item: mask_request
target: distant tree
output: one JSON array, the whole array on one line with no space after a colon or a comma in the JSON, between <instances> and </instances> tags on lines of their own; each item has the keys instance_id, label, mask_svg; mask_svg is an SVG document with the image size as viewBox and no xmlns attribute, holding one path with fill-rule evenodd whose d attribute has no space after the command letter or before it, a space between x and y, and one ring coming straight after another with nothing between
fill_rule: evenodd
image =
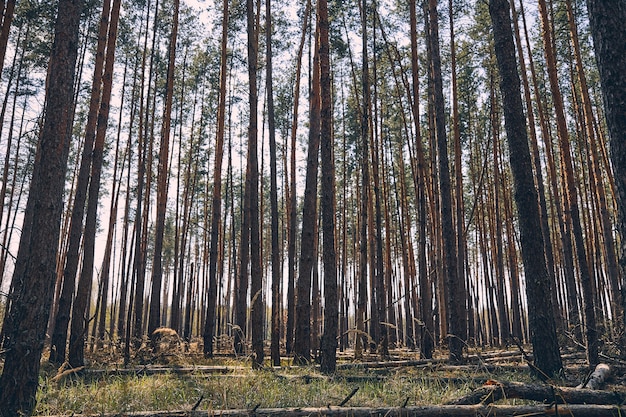
<instances>
[{"instance_id":1,"label":"distant tree","mask_svg":"<svg viewBox=\"0 0 626 417\"><path fill-rule=\"evenodd\" d=\"M46 109L36 159L36 167L32 177L26 217L31 222L30 233L23 233L13 279L17 285L7 313L4 347L6 351L5 362L0 380L0 415L6 416L29 415L34 411L38 385L40 364L56 276L56 264L63 200L64 183L70 144L74 85L81 14L83 7L83 0L59 0L55 34L49 64L48 86L46 92Z\"/></svg>"},{"instance_id":2,"label":"distant tree","mask_svg":"<svg viewBox=\"0 0 626 417\"><path fill-rule=\"evenodd\" d=\"M556 332L556 327L551 302L549 277L545 261L543 235L537 227L540 222L540 218L537 193L534 182L525 118L522 103L520 82L515 55L515 51L508 0L490 0L489 8L493 24L496 57L500 74L500 88L502 92L505 121L511 166L515 185L515 197L519 215L522 252L526 281L526 289L531 336L535 358L535 366L549 378L563 371Z\"/></svg>"}]
</instances>

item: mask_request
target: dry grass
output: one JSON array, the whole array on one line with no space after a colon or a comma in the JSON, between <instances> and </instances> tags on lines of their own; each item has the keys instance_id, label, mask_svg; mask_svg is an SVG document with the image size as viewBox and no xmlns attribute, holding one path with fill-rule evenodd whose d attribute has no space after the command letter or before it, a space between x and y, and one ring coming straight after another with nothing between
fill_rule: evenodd
<instances>
[{"instance_id":1,"label":"dry grass","mask_svg":"<svg viewBox=\"0 0 626 417\"><path fill-rule=\"evenodd\" d=\"M487 372L479 368L455 370L434 365L427 367L409 367L369 370L342 370L333 378L323 377L315 367L287 367L257 371L251 370L249 361L229 359L204 360L198 355L177 354L158 358L162 362L173 361L172 372L150 376L109 374L95 376L83 375L70 375L58 381L53 380L57 370L45 365L41 379L36 414L41 415L118 413L153 410L188 410L202 397L202 401L198 409L242 409L282 407L316 407L339 404L358 386L358 391L347 403L351 406L386 406L442 404L467 393L489 379L528 381L530 376L525 372L498 371ZM214 365L232 367L233 372L225 374L203 374L199 372L182 375L174 374L175 366L195 366ZM94 357L91 368L103 366L104 357ZM109 364L108 369L113 369L120 364Z\"/></svg>"}]
</instances>

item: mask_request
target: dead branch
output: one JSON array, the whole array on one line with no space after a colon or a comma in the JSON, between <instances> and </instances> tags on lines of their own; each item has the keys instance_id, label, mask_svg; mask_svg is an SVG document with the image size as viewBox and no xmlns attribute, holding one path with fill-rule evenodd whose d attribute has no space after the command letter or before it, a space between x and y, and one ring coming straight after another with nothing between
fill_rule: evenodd
<instances>
[{"instance_id":1,"label":"dead branch","mask_svg":"<svg viewBox=\"0 0 626 417\"><path fill-rule=\"evenodd\" d=\"M524 405L520 406L502 405L442 405L437 406L385 407L331 407L309 408L257 408L253 410L220 410L198 411L162 411L123 413L127 417L206 417L221 416L236 417L267 416L290 417L325 416L334 417L370 417L374 416L399 417L467 417L486 416L509 417L524 415L533 417L546 416L607 417L618 417L626 413L626 407L622 406L590 405L559 405L557 409L554 405ZM112 417L121 415L113 413L111 414L73 415L73 417Z\"/></svg>"}]
</instances>

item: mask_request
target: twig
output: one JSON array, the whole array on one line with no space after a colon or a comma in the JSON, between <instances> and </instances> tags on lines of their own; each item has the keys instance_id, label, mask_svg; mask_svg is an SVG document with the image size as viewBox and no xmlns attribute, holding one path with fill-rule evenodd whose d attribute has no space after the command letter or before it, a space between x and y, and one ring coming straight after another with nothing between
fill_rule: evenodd
<instances>
[{"instance_id":1,"label":"twig","mask_svg":"<svg viewBox=\"0 0 626 417\"><path fill-rule=\"evenodd\" d=\"M201 403L204 398L204 397L202 394L196 403L195 403L191 409L191 411L195 411L199 407Z\"/></svg>"},{"instance_id":2,"label":"twig","mask_svg":"<svg viewBox=\"0 0 626 417\"><path fill-rule=\"evenodd\" d=\"M352 391L339 405L339 407L344 406L356 393L359 389L359 387L355 387Z\"/></svg>"}]
</instances>

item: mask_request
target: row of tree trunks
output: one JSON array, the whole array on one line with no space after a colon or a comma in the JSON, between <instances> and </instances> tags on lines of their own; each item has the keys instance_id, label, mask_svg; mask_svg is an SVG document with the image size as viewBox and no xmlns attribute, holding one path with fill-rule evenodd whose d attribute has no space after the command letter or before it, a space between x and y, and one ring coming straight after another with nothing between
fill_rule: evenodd
<instances>
[{"instance_id":1,"label":"row of tree trunks","mask_svg":"<svg viewBox=\"0 0 626 417\"><path fill-rule=\"evenodd\" d=\"M527 331L522 329L523 320L513 318L516 315L524 317L518 302L512 296L510 302L504 291L510 287L514 293L520 271L516 269L517 257L515 222L506 220L506 225L498 222L501 218L512 219L513 202L508 191L511 174L503 162L506 147L503 146L499 105L500 98L495 87L495 71L487 71L492 77L489 85L491 98L490 143L471 143L475 148L469 147L472 159L470 162L477 167L484 166L490 185L484 188L477 182L471 188L482 193L475 200L480 203L477 212L480 218L474 223L470 220L471 227L476 227L477 253L487 273L482 274L478 266L474 272L476 277L459 278L455 281L458 289L449 286L454 282L446 278L451 268L448 262L453 255L459 258L456 267L452 269L463 276L469 269L463 259L468 234L461 217L465 214L460 210L463 204L463 191L452 192L452 181L446 185L445 175L449 175L450 168L444 165L449 146L444 143L447 125L441 110L445 108L441 95L437 2L424 2L429 19L427 19L427 31L429 32L427 65L431 84L428 114L430 121L430 160L424 160L421 133L424 127L420 121L425 115L419 114L419 66L417 61L417 41L415 41L415 62L412 62L413 86L402 75L405 71L396 71L399 74L395 87L398 101L403 101L399 86L404 84L406 94L413 87L413 126L408 129L410 114L403 114L402 127L405 131L400 139L393 138L395 146L384 149L383 143L392 143L385 130L395 120L386 113L383 105L393 107L395 104L382 98L386 88L390 88L381 74L384 63L376 36L384 33L384 22L379 22L380 15L372 19L372 8L366 1L361 3L363 38L362 86L363 101L361 120L363 148L360 151L361 173L338 175L344 181L343 188L348 196L345 200L354 199L349 193L352 192L362 204L354 216L355 221L364 233L360 237L362 254L358 256L348 249L355 242L354 236L342 240L342 271L348 271L343 276L351 276L352 267L362 279L358 290L363 298L359 306L360 320L359 336L369 334L382 350L386 342L401 332L395 331L393 322L404 312L404 324L402 326L406 343L423 343L422 353L427 357L432 347L428 345L432 341L440 341L451 334L453 339L462 342L468 329L472 335L480 335L475 339L485 343L503 343L514 327L515 334L522 338ZM133 334L136 347L147 332L165 320L168 306L159 301L173 299L170 321L179 330L184 327L184 334L189 337L207 322L197 317L196 305L203 308L215 300L215 309L219 312L212 316L210 324L224 331L227 325L232 322L226 310L238 308L237 318L241 340L237 347L242 347L244 337L257 333L252 337L257 357L262 356L259 343L266 335L262 333L264 314L250 314L245 309L249 305L249 298L257 312L265 308L257 304L265 299L262 288L263 255L260 235L263 233L263 224L254 224L263 218L263 197L254 195L260 188L258 183L254 184L254 162L250 161L249 183L243 205L246 206L238 270L236 266L229 269L228 274L239 277L239 282L231 282L231 279L224 285L218 283L226 257L230 263L238 257L226 253L227 235L234 254L239 228L236 204L232 203L229 210L224 210L223 229L218 221L217 226L206 227L211 204L215 203L206 198L198 204L194 200L201 193L196 189L200 183L209 195L210 185L199 173L202 160L197 156L199 149L203 149L196 131L211 123L204 119L206 97L203 90L195 88L193 97L193 117L191 117L191 140L183 140L183 133L188 126L183 126L183 103L186 77L181 77L179 175L186 175L182 201L177 202L176 233L176 263L173 284L170 285L168 274L160 287L158 254L153 258L147 253L153 242L160 253L158 241L162 233L160 230L163 218L165 196L164 189L168 176L166 166L171 163L166 150L161 150L160 165L156 186L153 185L155 133L159 116L155 116L157 110L164 110L163 122L168 123L169 114L172 110L172 92L162 96L158 93L159 86L163 84L163 72L157 70L161 58L158 52L153 52L161 39L166 39L162 32L166 31L158 21L156 12L152 15L152 5L147 5L141 20L145 22L137 33L140 33L138 44L144 43L143 56L134 62L131 132L134 128L136 115L140 126L133 134L138 136L137 144L132 145L138 153L134 159L140 163L132 165L133 175L136 174L136 182L131 180L131 162L133 162L130 150L126 154L128 159L127 205L136 204L126 213L126 222L134 209L136 216L132 232L127 222L124 231L125 236L124 260L121 262L124 273L117 284L121 295L114 297L110 307L104 297L108 293L108 282L102 279L99 292L102 296L98 303L98 326L104 329L107 309L117 310L119 313L110 312L111 316L119 314L118 329L119 336L127 333L125 339L129 344ZM610 189L600 181L603 173L599 155L593 155L594 141L597 138L599 146L603 146L601 130L593 126L598 122L588 104L593 98L585 96L584 88L572 87L575 120L580 137L589 137L589 147L573 146L562 140L555 147L551 140L549 111L544 110L543 120L540 120L545 147L548 170L551 173L547 194L550 194L551 211L556 211L559 218L551 224L555 225L552 234L562 233L562 239L557 239L558 276L551 270L549 255L546 254L549 288L546 291L552 295L552 301L570 308L568 319L574 330L580 328L580 315L576 290L582 283L591 285L584 292L585 324L587 330L589 361L594 363L592 324L589 306L602 306L600 318L604 320L620 310L611 306L606 310L609 301L615 304L617 295L615 290L620 286L615 283L615 277L603 277L604 272L596 269L601 262L601 257L610 258L612 234L606 222L595 219L596 213L602 213L604 204L600 188ZM322 249L330 248L330 240L324 243L327 236L334 235L333 243L340 243L333 227L319 237L320 230L327 226L325 218L316 213L310 221L311 270L302 274L313 280L301 302L311 304L313 314L305 317L310 322L313 317L313 326L305 337L314 343L308 346L306 356L317 349L318 335L321 330L322 305L320 295L317 266L320 258L317 254L317 239L323 236ZM84 319L92 313L88 299L93 279L91 245L91 230L95 228L95 210L98 202L87 204L89 233L85 233L86 251L80 276L79 297L74 303L73 317L76 322L73 340L82 342L87 332ZM201 255L201 247L208 244L209 231L215 234L215 274L213 283L219 287L220 295L217 292L209 295L200 290L208 288L205 277L206 260ZM583 182L592 178L591 186L575 185L580 193L574 196L577 203L592 210L588 216L581 210L580 220L566 218L569 210L575 211L571 200L572 193L578 190L571 187L572 177L567 175L571 166L588 161L590 168L579 173L573 172L574 180ZM248 19L253 22L248 25L251 42L248 43L250 67L258 66L255 63L258 43L259 2L248 7L248 12L256 8L258 14ZM345 333L349 333L351 312L349 298L354 290L342 282L341 296ZM60 243L57 271L63 271L63 264L69 265L73 261L68 246L72 246L71 240ZM584 67L581 70L581 58L578 57L575 50L571 57L573 64L576 63L576 74L571 74L572 82L584 85ZM405 184L407 167L402 159L404 150L409 149L414 190ZM456 81L456 48L453 15L451 14L452 60L454 61L452 75ZM228 286L239 290L241 296L233 304L229 299L226 307L223 300L226 300L222 293L229 293ZM542 182L539 176L541 165L533 143L535 186ZM574 13L571 7L568 10L571 38L575 47L576 31ZM486 299L485 313L479 309L476 300L470 305L470 295L480 294ZM85 203L80 201L78 186L73 190L70 205L84 209ZM151 213L158 212L157 239L152 242ZM193 224L201 217L196 214L203 210L205 216L202 233L193 231ZM323 277L326 285L327 271L336 272L336 258L333 262L330 255L337 255L331 252L326 260L332 268L324 268ZM347 236L352 226L351 219L342 219L337 222L342 226L342 236ZM457 126L459 115L453 110L453 125L455 145L461 140L455 135L462 129ZM253 142L254 119L250 123L249 141L249 157L254 158ZM392 253L404 252L401 266L391 266ZM400 199L388 195L387 182L401 190ZM557 52L547 50L556 40L545 40L546 57L549 62ZM388 159L397 161L390 171L398 173L398 182L386 171ZM580 268L579 276L575 274L573 261L584 262L587 259L589 268ZM72 293L72 282L76 278L59 280L59 291L61 283L69 289L62 291ZM53 349L53 354L61 357L53 360L58 362L66 357L59 351L65 348L66 334L60 349ZM321 134L320 140L330 140L338 133L329 128L329 131ZM537 97L535 106L527 103L527 111L536 107L538 112L545 98ZM183 143L190 145L186 156L189 160L183 170L181 160L186 159L182 150ZM543 225L548 217L548 207L541 208L539 218ZM458 160L464 149L455 149L455 167L458 170L462 164ZM253 291L248 295L248 268L252 271ZM449 230L441 230L439 225L451 223L454 239L449 237ZM553 23L547 17L544 24L544 32L552 32ZM200 121L196 124L196 103L202 102ZM350 181L361 175L360 185L350 190ZM561 116L557 114L559 139L566 130L561 126ZM273 158L271 180L276 180L276 154ZM170 70L165 81L168 87L173 87L173 76ZM317 180L310 191L313 193L313 206L316 207ZM463 355L455 341L451 345L456 355ZM604 283L611 283L609 295L600 288ZM418 237L413 237L411 230L414 222L418 226ZM332 146L324 161L334 161ZM271 328L274 337L280 336L280 326ZM86 155L96 148L86 143L84 147ZM150 52L148 65L147 46L152 36L152 52ZM589 237L582 246L581 229L589 230L583 237ZM533 77L533 87L537 93L541 84ZM459 104L457 93L453 93L453 109ZM320 135L317 125L311 124L312 134ZM402 215L397 220L389 212L394 209ZM152 284L152 291L148 298L144 286ZM324 74L317 74L312 77L314 83L322 79ZM329 289L336 285L336 279L328 278ZM16 58L25 51L17 43ZM402 267L405 273L394 275L393 269ZM462 311L459 314L460 319L452 319L458 306ZM573 232L576 253L573 253L570 236ZM460 176L457 170L455 186L462 185ZM274 250L272 251L273 266L279 264ZM89 191L91 199L97 199L97 190ZM402 57L396 59L396 64L391 64L402 68ZM157 11L169 6L156 2ZM77 170L75 174L82 187L81 172ZM157 194L156 206L151 209L155 190ZM273 286L273 296L278 297L279 287ZM468 324L465 319L468 313L475 317ZM321 93L312 94L322 105ZM536 329L530 328L530 338L536 337ZM419 245L417 257L413 252L413 244ZM290 220L297 218L294 204ZM564 86L559 86L558 82L551 85L553 91ZM384 222L386 237L383 245L382 227ZM221 173L215 163L214 178ZM391 49L390 42L385 38L385 49ZM521 41L518 41L518 52L523 55ZM360 261L361 265L357 269L350 262ZM93 124L93 115L89 114L87 124ZM226 225L231 221L231 231L226 234ZM120 110L120 126L123 124L123 109ZM181 68L184 73L187 69L185 58ZM272 222L272 237L276 231L275 222ZM16 89L13 105L17 103L18 90ZM99 152L89 156L95 162ZM99 181L93 181L88 187L96 187ZM412 16L412 36L416 18ZM145 70L148 68L147 83L144 82ZM83 360L79 357L73 362L78 365ZM561 157L561 168L554 161ZM251 92L251 107L256 100ZM381 213L383 204L385 208L385 220ZM100 76L96 70L94 85ZM524 84L530 95L531 85ZM415 14L415 4L411 4L412 14ZM160 133L170 132L170 125ZM210 217L220 221L220 214ZM213 333L206 343L213 343ZM615 267L608 261L607 270ZM296 195L294 184L290 196ZM152 278L144 276L147 272L152 272ZM296 143L291 145L295 156ZM162 146L167 144L165 139L160 140ZM293 267L295 277L296 263L294 258ZM229 164L229 172L232 173L232 161ZM561 202L561 192L567 201ZM291 236L295 243L295 228ZM548 61L550 73L554 68ZM129 248L135 246L134 256ZM115 330L111 327L111 336L114 337ZM149 30L153 18L153 32ZM349 107L347 99L341 103ZM278 300L275 305L278 308L282 301ZM471 326L479 329L472 333ZM506 116L507 103L503 103ZM589 276L585 276L585 270L589 269ZM98 88L91 91L96 96ZM8 167L8 151L5 168ZM565 159L571 153L571 161ZM550 236L544 231L544 239ZM251 325L248 320L249 317L254 321ZM306 33L306 18L303 39ZM235 184L231 175L230 184ZM291 169L295 179L295 168ZM250 80L259 78L251 75ZM547 250L549 243L543 243ZM102 338L104 331L98 331ZM272 189L278 188L273 182ZM335 209L336 203L329 204ZM174 37L174 32L166 34ZM551 157L547 153L555 151ZM371 184L367 178L371 174ZM221 197L221 192L213 192ZM374 26L367 22L375 21ZM560 98L566 100L567 94ZM340 208L348 210L347 205ZM78 268L78 259L76 259L76 269ZM406 103L396 104L403 107ZM355 81L355 90L359 90ZM4 103L8 103L8 94ZM478 161L484 155L484 161ZM91 173L95 177L100 173ZM272 213L276 205L272 204ZM456 208L456 220L453 209ZM17 33L22 36L22 29ZM268 94L273 94L268 87ZM560 104L555 100L555 107ZM569 248L566 240L570 239ZM280 323L277 316L275 323ZM96 164L90 166L95 170ZM318 226L320 218L322 227ZM597 287L593 285L597 279ZM327 186L326 191L333 187ZM372 97L367 97L371 91ZM315 49L323 48L319 45ZM385 335L389 332L389 339Z\"/></svg>"}]
</instances>

